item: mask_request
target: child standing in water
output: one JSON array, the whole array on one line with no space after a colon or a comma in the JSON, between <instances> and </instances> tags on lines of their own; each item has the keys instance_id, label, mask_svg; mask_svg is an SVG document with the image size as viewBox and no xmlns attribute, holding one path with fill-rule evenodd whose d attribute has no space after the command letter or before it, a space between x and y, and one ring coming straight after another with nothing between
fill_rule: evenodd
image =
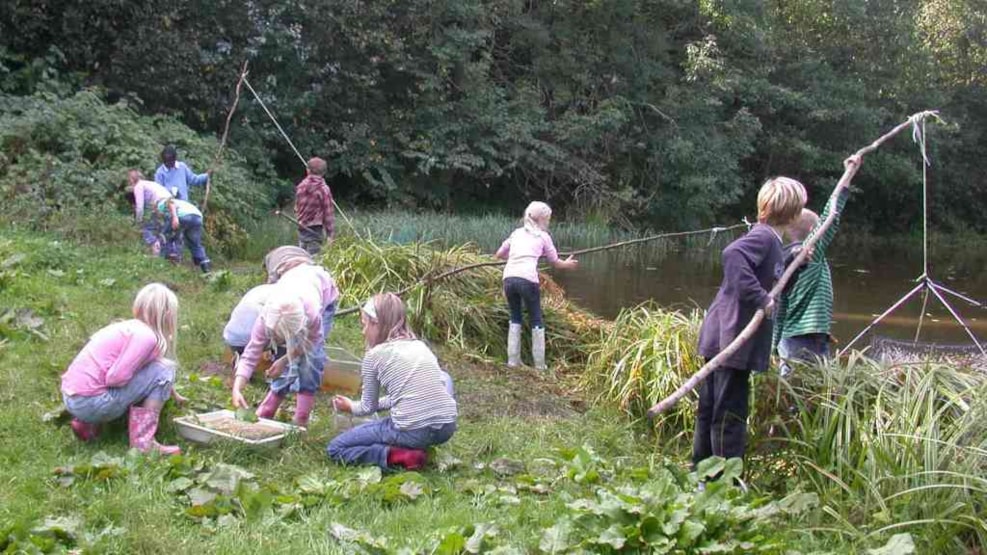
<instances>
[{"instance_id":1,"label":"child standing in water","mask_svg":"<svg viewBox=\"0 0 987 555\"><path fill-rule=\"evenodd\" d=\"M547 232L552 212L551 208L543 202L536 201L529 204L524 213L523 226L515 230L503 243L496 253L495 257L508 260L503 275L504 292L510 309L510 320L508 338L508 367L517 367L521 362L522 303L528 310L532 330L532 354L535 368L545 370L545 333L540 302L540 285L537 267L539 258L543 256L555 267L561 269L575 269L579 263L570 256L566 261L560 259L551 237Z\"/></svg>"},{"instance_id":2,"label":"child standing in water","mask_svg":"<svg viewBox=\"0 0 987 555\"><path fill-rule=\"evenodd\" d=\"M129 411L129 445L143 452L157 451L168 455L180 453L179 447L159 445L155 440L160 414L164 404L174 392L175 361L178 301L174 293L162 284L152 283L140 290L135 299L132 310L134 319L113 323L96 332L62 375L61 389L66 407L73 417L71 428L81 441L91 441L99 435L101 424L118 418Z\"/></svg>"},{"instance_id":3,"label":"child standing in water","mask_svg":"<svg viewBox=\"0 0 987 555\"><path fill-rule=\"evenodd\" d=\"M806 191L798 181L783 176L766 181L757 196L758 223L746 234L728 245L722 253L723 281L704 319L699 335L699 353L708 360L716 356L736 338L752 319L757 310L763 308L766 317L754 335L707 377L700 385L693 453L693 465L711 456L732 458L745 456L750 372L767 370L771 348L772 327L769 318L775 303L768 293L784 270L781 236L787 227L800 213L806 201Z\"/></svg>"}]
</instances>

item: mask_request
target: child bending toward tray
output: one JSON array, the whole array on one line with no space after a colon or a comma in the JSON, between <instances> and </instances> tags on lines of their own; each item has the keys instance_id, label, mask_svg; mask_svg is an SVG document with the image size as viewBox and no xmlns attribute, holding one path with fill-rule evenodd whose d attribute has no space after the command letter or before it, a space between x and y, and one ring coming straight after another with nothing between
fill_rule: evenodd
<instances>
[{"instance_id":1,"label":"child bending toward tray","mask_svg":"<svg viewBox=\"0 0 987 555\"><path fill-rule=\"evenodd\" d=\"M308 425L316 393L321 387L325 361L325 339L331 330L339 292L332 277L321 267L309 264L299 264L282 274L252 327L249 340L238 360L232 392L232 401L235 407L249 408L242 391L252 375L264 351L272 345L285 347L286 353L269 368L265 375L270 379L270 389L257 411L257 417L272 418L288 394L292 392L297 393L297 402L293 423L303 427Z\"/></svg>"}]
</instances>

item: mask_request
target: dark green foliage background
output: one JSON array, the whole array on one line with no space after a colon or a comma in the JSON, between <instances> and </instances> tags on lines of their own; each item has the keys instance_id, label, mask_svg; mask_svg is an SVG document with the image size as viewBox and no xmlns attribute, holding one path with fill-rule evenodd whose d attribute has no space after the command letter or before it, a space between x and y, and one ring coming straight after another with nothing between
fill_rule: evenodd
<instances>
[{"instance_id":1,"label":"dark green foliage background","mask_svg":"<svg viewBox=\"0 0 987 555\"><path fill-rule=\"evenodd\" d=\"M469 211L515 210L530 198L543 198L574 216L635 227L682 228L750 214L757 187L768 176L787 173L806 183L817 208L842 170L840 160L913 112L936 107L951 125L931 130L933 224L946 231L983 230L987 183L978 165L984 153L987 11L972 0L799 1L759 0L559 0L253 1L153 0L11 0L0 4L0 90L19 96L41 90L69 96L83 86L96 86L111 103L122 98L145 114L172 114L199 133L219 134L242 61L250 60L250 80L278 116L304 156L319 154L330 160L334 191L345 200L365 205ZM916 148L903 137L869 158L856 182L861 192L850 204L848 221L875 232L907 232L919 229L921 168ZM230 140L269 197L282 194L303 168L249 95L238 110ZM152 161L161 141L194 141L173 128L148 135L146 152L133 160ZM190 146L190 156L202 167L208 155Z\"/></svg>"}]
</instances>

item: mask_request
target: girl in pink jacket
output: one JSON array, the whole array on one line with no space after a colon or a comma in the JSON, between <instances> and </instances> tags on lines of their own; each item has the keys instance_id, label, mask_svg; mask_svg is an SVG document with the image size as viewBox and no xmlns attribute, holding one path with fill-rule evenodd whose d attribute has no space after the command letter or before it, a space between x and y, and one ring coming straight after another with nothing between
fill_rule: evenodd
<instances>
[{"instance_id":1,"label":"girl in pink jacket","mask_svg":"<svg viewBox=\"0 0 987 555\"><path fill-rule=\"evenodd\" d=\"M161 409L172 393L175 376L175 343L177 324L178 301L176 295L163 284L152 283L139 290L132 308L134 319L113 323L96 332L62 375L61 389L66 407L73 416L71 427L81 441L90 441L99 435L100 424L118 418L129 411L129 445L143 452L158 451L164 454L177 454L181 450L176 446L159 445L155 440Z\"/></svg>"},{"instance_id":2,"label":"girl in pink jacket","mask_svg":"<svg viewBox=\"0 0 987 555\"><path fill-rule=\"evenodd\" d=\"M520 353L522 320L522 304L528 309L532 330L532 351L534 366L540 370L546 369L545 354L545 334L540 303L540 285L537 267L540 257L544 256L554 267L562 269L574 269L579 263L571 257L565 260L560 259L551 237L547 231L552 213L550 207L543 202L534 201L526 208L523 220L523 226L515 230L503 243L496 253L495 257L508 260L503 275L504 292L510 311L510 319L508 339L508 367L517 367L521 361Z\"/></svg>"}]
</instances>

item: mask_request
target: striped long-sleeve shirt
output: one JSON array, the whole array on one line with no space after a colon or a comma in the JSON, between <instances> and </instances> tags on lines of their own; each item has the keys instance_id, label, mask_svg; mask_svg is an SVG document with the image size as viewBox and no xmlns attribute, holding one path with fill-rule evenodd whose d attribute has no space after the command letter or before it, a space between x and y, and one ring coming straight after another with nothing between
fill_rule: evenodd
<instances>
[{"instance_id":1,"label":"striped long-sleeve shirt","mask_svg":"<svg viewBox=\"0 0 987 555\"><path fill-rule=\"evenodd\" d=\"M426 344L419 340L395 340L378 345L367 352L364 357L361 370L363 383L361 401L352 403L352 415L365 416L380 410L389 410L392 421L398 429L409 430L455 422L458 415L457 403L449 393L443 381L438 361ZM381 389L387 390L387 397L379 400Z\"/></svg>"},{"instance_id":2,"label":"striped long-sleeve shirt","mask_svg":"<svg viewBox=\"0 0 987 555\"><path fill-rule=\"evenodd\" d=\"M813 255L798 274L793 284L783 295L778 308L774 330L773 345L777 346L781 339L813 333L822 333L826 334L830 333L833 308L833 290L831 273L826 257L826 251L837 231L840 216L849 195L848 190L844 189L835 201L835 209L832 201L828 202L816 226L811 233L814 235L833 209L836 213L833 223L815 244Z\"/></svg>"}]
</instances>

